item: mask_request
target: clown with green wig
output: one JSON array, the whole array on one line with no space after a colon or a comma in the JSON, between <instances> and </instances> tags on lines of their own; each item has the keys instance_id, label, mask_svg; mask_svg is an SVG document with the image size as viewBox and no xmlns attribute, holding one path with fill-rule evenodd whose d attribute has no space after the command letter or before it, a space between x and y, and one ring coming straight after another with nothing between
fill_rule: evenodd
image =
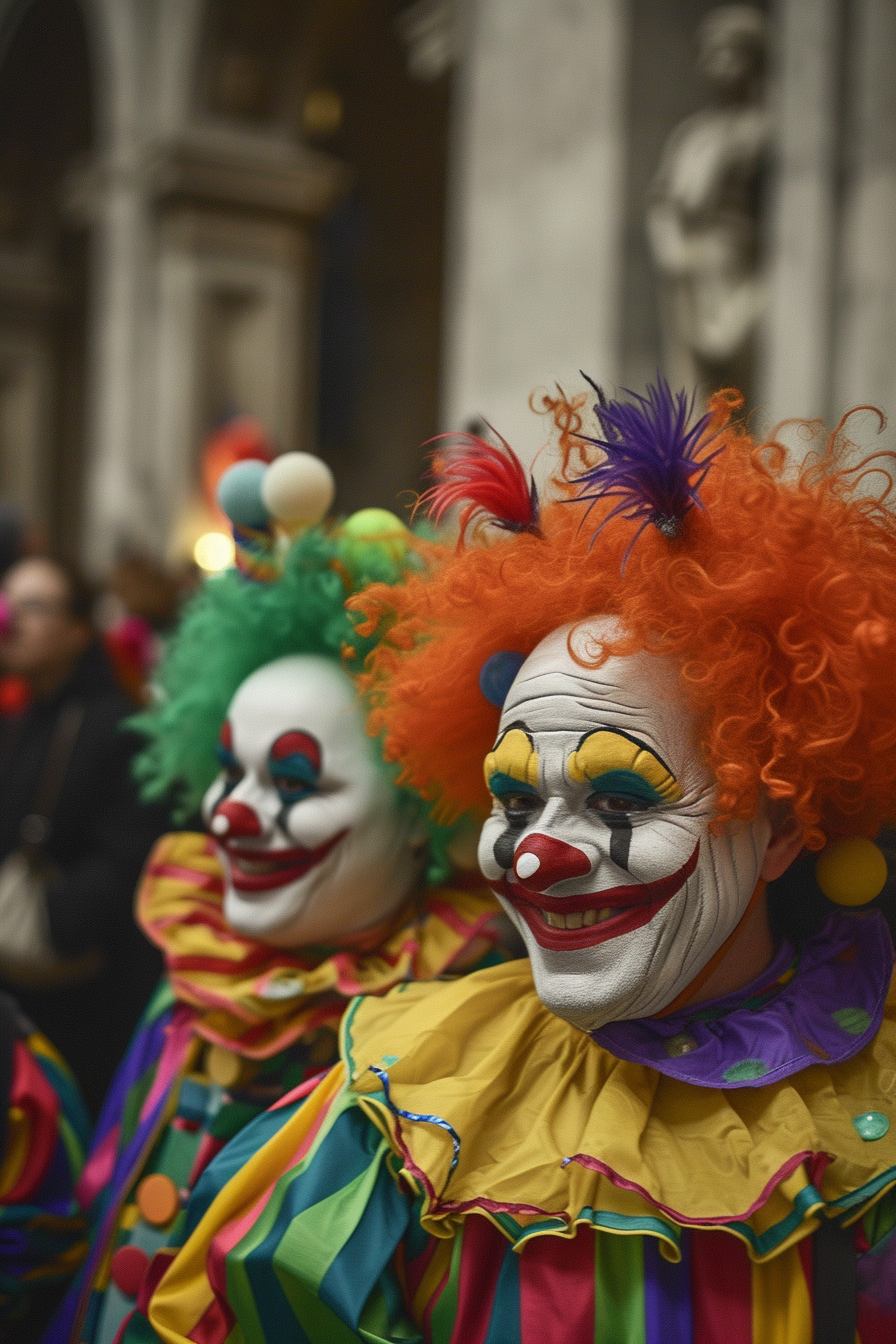
<instances>
[{"instance_id":1,"label":"clown with green wig","mask_svg":"<svg viewBox=\"0 0 896 1344\"><path fill-rule=\"evenodd\" d=\"M375 641L361 636L343 603L369 582L397 583L414 563L410 535L398 519L382 510L365 510L340 524L321 520L332 501L332 480L323 464L305 454L286 454L273 464L239 462L220 481L219 500L233 522L237 566L207 582L188 609L158 674L158 702L136 721L149 740L137 766L147 798L177 792L184 818L201 810L204 828L164 836L150 856L136 899L137 918L144 932L164 952L167 974L144 1017L107 1099L80 1188L81 1201L94 1212L95 1235L86 1270L47 1338L117 1344L152 1337L141 1309L179 1241L184 1205L212 1158L250 1121L287 1096L295 1102L337 1058L337 1027L351 997L382 993L406 981L451 975L502 959L500 914L490 893L468 880L449 887L451 831L435 825L419 796L400 786L367 734L353 679Z\"/></svg>"}]
</instances>

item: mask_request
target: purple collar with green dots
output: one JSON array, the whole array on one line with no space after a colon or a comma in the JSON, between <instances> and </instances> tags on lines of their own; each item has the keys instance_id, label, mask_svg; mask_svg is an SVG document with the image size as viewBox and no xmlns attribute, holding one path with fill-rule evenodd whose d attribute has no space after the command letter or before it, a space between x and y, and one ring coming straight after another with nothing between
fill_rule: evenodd
<instances>
[{"instance_id":1,"label":"purple collar with green dots","mask_svg":"<svg viewBox=\"0 0 896 1344\"><path fill-rule=\"evenodd\" d=\"M590 1033L594 1040L618 1058L644 1064L666 1075L698 1086L715 1088L760 1087L794 1074L811 1065L840 1063L856 1054L876 1035L881 1023L894 962L894 951L886 921L878 911L851 913L832 911L821 931L806 941L799 953L785 941L761 976L732 995L663 1017L612 1022Z\"/></svg>"}]
</instances>

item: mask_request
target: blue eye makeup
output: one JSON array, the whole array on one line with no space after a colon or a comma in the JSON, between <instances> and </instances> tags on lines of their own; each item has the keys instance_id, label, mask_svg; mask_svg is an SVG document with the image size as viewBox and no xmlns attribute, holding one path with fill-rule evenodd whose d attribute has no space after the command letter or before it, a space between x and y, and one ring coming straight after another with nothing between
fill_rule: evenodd
<instances>
[{"instance_id":1,"label":"blue eye makeup","mask_svg":"<svg viewBox=\"0 0 896 1344\"><path fill-rule=\"evenodd\" d=\"M243 777L244 773L243 767L235 755L232 748L232 731L229 722L225 722L221 730L215 751L220 766L225 778L225 786L222 798L233 789Z\"/></svg>"},{"instance_id":2,"label":"blue eye makeup","mask_svg":"<svg viewBox=\"0 0 896 1344\"><path fill-rule=\"evenodd\" d=\"M541 808L542 800L536 789L506 773L494 770L488 777L489 790L504 810L509 827L513 830L524 828Z\"/></svg>"},{"instance_id":3,"label":"blue eye makeup","mask_svg":"<svg viewBox=\"0 0 896 1344\"><path fill-rule=\"evenodd\" d=\"M537 797L537 792L531 785L522 782L510 775L500 771L496 771L489 776L488 785L489 791L499 799L503 796L513 794L527 794Z\"/></svg>"},{"instance_id":4,"label":"blue eye makeup","mask_svg":"<svg viewBox=\"0 0 896 1344\"><path fill-rule=\"evenodd\" d=\"M269 754L269 769L272 780L284 805L292 805L316 792L320 776L322 755L320 745L312 735L296 730L292 730L283 734L274 742Z\"/></svg>"},{"instance_id":5,"label":"blue eye makeup","mask_svg":"<svg viewBox=\"0 0 896 1344\"><path fill-rule=\"evenodd\" d=\"M612 770L588 781L594 794L622 799L630 799L639 808L658 806L664 801L662 795L642 776L632 771L624 770Z\"/></svg>"}]
</instances>

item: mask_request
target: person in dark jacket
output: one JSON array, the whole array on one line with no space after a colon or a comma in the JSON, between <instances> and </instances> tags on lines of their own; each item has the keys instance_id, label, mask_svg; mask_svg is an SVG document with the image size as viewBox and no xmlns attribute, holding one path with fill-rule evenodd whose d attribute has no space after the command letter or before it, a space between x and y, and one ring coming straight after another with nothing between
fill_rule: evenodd
<instances>
[{"instance_id":1,"label":"person in dark jacket","mask_svg":"<svg viewBox=\"0 0 896 1344\"><path fill-rule=\"evenodd\" d=\"M97 1111L110 1078L161 970L159 956L137 929L132 916L133 892L147 853L168 822L165 810L141 805L130 776L130 761L140 741L122 730L122 722L135 708L118 684L91 622L92 593L75 573L47 558L29 557L12 566L2 582L9 615L0 642L0 670L26 680L32 697L24 711L0 720L0 987L10 989L26 1012L68 1060L93 1111Z\"/></svg>"}]
</instances>

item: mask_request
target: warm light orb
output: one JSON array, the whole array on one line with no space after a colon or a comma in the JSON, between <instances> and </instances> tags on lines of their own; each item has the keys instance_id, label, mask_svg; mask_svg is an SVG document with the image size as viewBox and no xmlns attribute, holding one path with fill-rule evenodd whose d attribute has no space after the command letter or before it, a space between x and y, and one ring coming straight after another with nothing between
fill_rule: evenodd
<instances>
[{"instance_id":1,"label":"warm light orb","mask_svg":"<svg viewBox=\"0 0 896 1344\"><path fill-rule=\"evenodd\" d=\"M232 538L223 532L208 532L199 537L194 546L193 555L196 564L206 572L217 573L233 564L235 556L235 550Z\"/></svg>"}]
</instances>

